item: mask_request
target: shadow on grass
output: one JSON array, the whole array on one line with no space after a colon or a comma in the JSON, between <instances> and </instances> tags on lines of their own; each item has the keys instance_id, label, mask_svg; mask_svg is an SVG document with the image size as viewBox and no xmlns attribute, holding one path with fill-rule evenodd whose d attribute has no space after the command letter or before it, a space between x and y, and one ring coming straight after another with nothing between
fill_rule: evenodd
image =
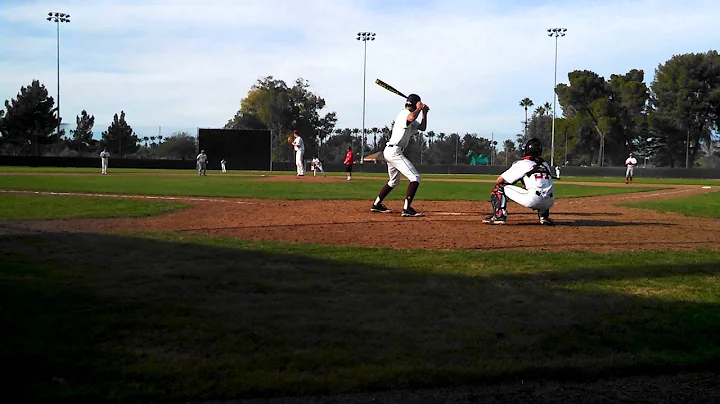
<instances>
[{"instance_id":1,"label":"shadow on grass","mask_svg":"<svg viewBox=\"0 0 720 404\"><path fill-rule=\"evenodd\" d=\"M720 271L720 259L677 265L653 263L592 268L579 263L569 270L491 275L477 270L472 276L426 268L403 268L405 258L392 251L377 250L377 264L357 263L353 249L337 249L344 258L324 259L302 255L301 247L254 243L255 248L231 248L232 242L219 240L217 246L99 234L64 234L0 237L0 320L8 332L0 333L1 371L9 388L27 400L46 399L71 402L214 399L445 386L521 378L579 379L596 376L711 368L720 357L720 306L690 298L680 302L665 298L662 293L619 293L596 287L601 282L666 281L679 277L715 277ZM538 254L525 254L512 263L531 268ZM491 261L503 255L485 255Z\"/></svg>"}]
</instances>

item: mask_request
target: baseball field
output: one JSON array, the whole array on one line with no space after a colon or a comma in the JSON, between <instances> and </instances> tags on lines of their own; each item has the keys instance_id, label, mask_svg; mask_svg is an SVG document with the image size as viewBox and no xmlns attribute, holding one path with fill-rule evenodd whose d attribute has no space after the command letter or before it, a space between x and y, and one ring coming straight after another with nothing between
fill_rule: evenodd
<instances>
[{"instance_id":1,"label":"baseball field","mask_svg":"<svg viewBox=\"0 0 720 404\"><path fill-rule=\"evenodd\" d=\"M382 175L357 174L348 182L342 173L300 178L288 172L211 172L203 178L190 171L111 170L105 177L96 170L0 167L0 352L5 396L43 402L194 402L311 403L326 402L529 402L541 396L547 402L710 402L720 400L716 387L720 371L720 180L638 180L627 186L621 178L564 178L556 182L555 227L539 226L535 213L511 203L506 226L482 225L494 176L425 176L413 206L427 217L402 219L400 212L406 180L386 200L392 214L370 213L369 206L386 180Z\"/></svg>"}]
</instances>

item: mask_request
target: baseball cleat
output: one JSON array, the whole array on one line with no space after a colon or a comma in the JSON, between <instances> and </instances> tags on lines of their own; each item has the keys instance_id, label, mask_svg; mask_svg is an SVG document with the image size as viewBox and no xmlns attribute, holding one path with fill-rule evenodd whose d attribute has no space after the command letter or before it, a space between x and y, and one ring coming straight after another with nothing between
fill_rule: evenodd
<instances>
[{"instance_id":1,"label":"baseball cleat","mask_svg":"<svg viewBox=\"0 0 720 404\"><path fill-rule=\"evenodd\" d=\"M402 216L405 217L422 217L426 216L423 213L415 211L412 207L407 208L409 209L403 209L402 212Z\"/></svg>"},{"instance_id":2,"label":"baseball cleat","mask_svg":"<svg viewBox=\"0 0 720 404\"><path fill-rule=\"evenodd\" d=\"M541 225L552 226L554 225L554 222L549 218L540 218L540 223Z\"/></svg>"},{"instance_id":3,"label":"baseball cleat","mask_svg":"<svg viewBox=\"0 0 720 404\"><path fill-rule=\"evenodd\" d=\"M370 212L383 213L392 213L392 211L382 204L375 205L373 204L370 209L372 211Z\"/></svg>"},{"instance_id":4,"label":"baseball cleat","mask_svg":"<svg viewBox=\"0 0 720 404\"><path fill-rule=\"evenodd\" d=\"M494 225L502 225L506 224L506 218L499 218L494 216L490 216L490 217L483 220L483 223Z\"/></svg>"}]
</instances>

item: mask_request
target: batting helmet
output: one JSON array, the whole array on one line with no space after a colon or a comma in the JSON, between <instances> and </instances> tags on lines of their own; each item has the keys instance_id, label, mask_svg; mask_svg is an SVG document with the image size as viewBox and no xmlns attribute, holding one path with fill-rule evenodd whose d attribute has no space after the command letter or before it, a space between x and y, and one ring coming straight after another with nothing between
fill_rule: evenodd
<instances>
[{"instance_id":1,"label":"batting helmet","mask_svg":"<svg viewBox=\"0 0 720 404\"><path fill-rule=\"evenodd\" d=\"M410 94L407 98L405 104L407 106L412 106L414 107L417 103L421 101L421 97L419 95L415 94Z\"/></svg>"},{"instance_id":2,"label":"batting helmet","mask_svg":"<svg viewBox=\"0 0 720 404\"><path fill-rule=\"evenodd\" d=\"M523 156L539 157L542 154L543 150L542 144L539 139L535 138L531 138L525 142L521 149Z\"/></svg>"}]
</instances>

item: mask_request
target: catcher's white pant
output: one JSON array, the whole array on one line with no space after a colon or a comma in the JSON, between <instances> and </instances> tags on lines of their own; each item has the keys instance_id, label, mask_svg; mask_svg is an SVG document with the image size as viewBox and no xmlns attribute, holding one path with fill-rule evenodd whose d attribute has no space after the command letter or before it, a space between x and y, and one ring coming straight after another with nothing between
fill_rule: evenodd
<instances>
[{"instance_id":1,"label":"catcher's white pant","mask_svg":"<svg viewBox=\"0 0 720 404\"><path fill-rule=\"evenodd\" d=\"M548 195L544 197L535 191L528 190L518 186L510 185L505 185L504 190L505 196L509 199L521 205L531 209L542 211L548 210L553 206L555 201L554 196L550 196Z\"/></svg>"},{"instance_id":2,"label":"catcher's white pant","mask_svg":"<svg viewBox=\"0 0 720 404\"><path fill-rule=\"evenodd\" d=\"M304 150L296 150L295 152L297 171L297 175L304 175L304 169L303 162Z\"/></svg>"},{"instance_id":3,"label":"catcher's white pant","mask_svg":"<svg viewBox=\"0 0 720 404\"><path fill-rule=\"evenodd\" d=\"M404 176L411 182L420 182L421 178L420 175L412 163L404 156L402 147L392 146L386 146L383 152L383 155L387 163L389 178L388 185L394 188L399 182L398 176L400 173Z\"/></svg>"},{"instance_id":4,"label":"catcher's white pant","mask_svg":"<svg viewBox=\"0 0 720 404\"><path fill-rule=\"evenodd\" d=\"M101 158L102 166L102 174L107 174L108 162L108 158Z\"/></svg>"},{"instance_id":5,"label":"catcher's white pant","mask_svg":"<svg viewBox=\"0 0 720 404\"><path fill-rule=\"evenodd\" d=\"M313 176L316 176L317 169L318 170L323 174L325 174L325 173L323 169L322 165L312 166L313 174Z\"/></svg>"},{"instance_id":6,"label":"catcher's white pant","mask_svg":"<svg viewBox=\"0 0 720 404\"><path fill-rule=\"evenodd\" d=\"M626 173L626 177L633 177L634 167L630 166L627 166Z\"/></svg>"}]
</instances>

